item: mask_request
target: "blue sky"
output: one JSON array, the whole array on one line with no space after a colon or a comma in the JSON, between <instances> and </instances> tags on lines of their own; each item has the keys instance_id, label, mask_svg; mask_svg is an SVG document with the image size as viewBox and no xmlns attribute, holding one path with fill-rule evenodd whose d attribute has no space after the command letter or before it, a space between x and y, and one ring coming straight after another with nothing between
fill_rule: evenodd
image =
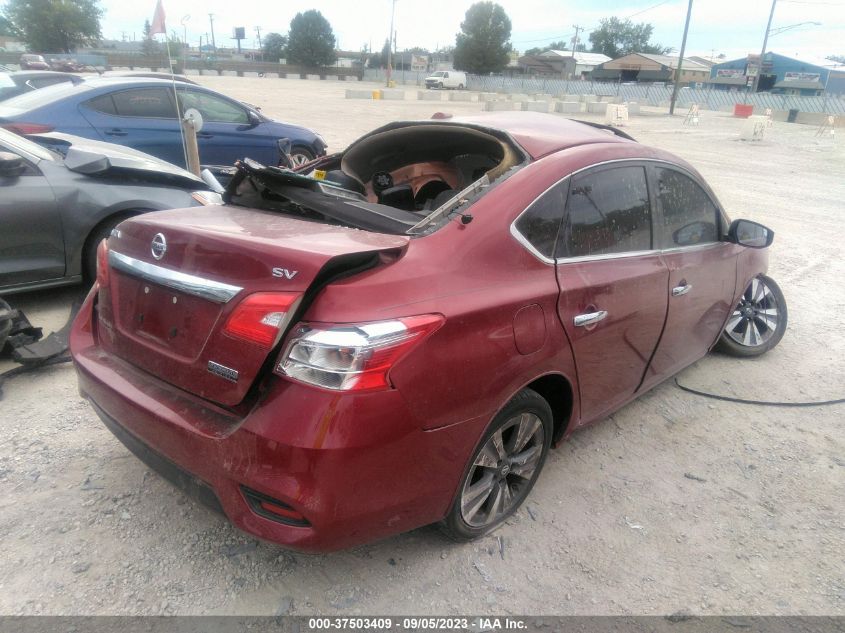
<instances>
[{"instance_id":1,"label":"blue sky","mask_svg":"<svg viewBox=\"0 0 845 633\"><path fill-rule=\"evenodd\" d=\"M380 48L389 31L391 0L321 0L317 3L297 0L247 0L237 4L227 0L204 0L200 11L196 0L164 0L168 28L182 35L184 16L189 41L196 46L200 35L209 32L209 12L214 14L215 35L218 46L231 44L232 27L245 26L250 39L243 43L252 46L257 25L265 34L271 31L286 32L292 17L299 11L317 7L331 23L343 49L359 50L364 43ZM688 0L500 0L513 23L512 42L520 52L556 39L571 39L576 24L587 28L583 42L602 17L618 16L651 23L655 26L653 41L679 49ZM771 3L767 0L694 0L687 54L708 56L724 53L729 58L744 56L747 52L759 52ZM768 49L789 55L820 57L831 54L845 55L845 0L778 0L772 29L807 22L817 22L821 25L807 24L770 37ZM395 28L400 49L417 45L429 48L453 42L465 12L472 2L461 0L396 0ZM106 38L140 37L144 20L152 18L155 0L129 3L112 0L100 0L106 12L102 27Z\"/></svg>"}]
</instances>

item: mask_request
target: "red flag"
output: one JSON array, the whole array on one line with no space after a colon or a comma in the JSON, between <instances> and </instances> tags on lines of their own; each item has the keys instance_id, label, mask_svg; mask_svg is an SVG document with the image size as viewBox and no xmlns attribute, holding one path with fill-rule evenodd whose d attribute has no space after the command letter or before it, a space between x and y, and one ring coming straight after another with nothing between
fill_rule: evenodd
<instances>
[{"instance_id":1,"label":"red flag","mask_svg":"<svg viewBox=\"0 0 845 633\"><path fill-rule=\"evenodd\" d=\"M156 6L150 30L150 36L157 34L166 34L165 17L165 12L163 7L162 0L158 0Z\"/></svg>"}]
</instances>

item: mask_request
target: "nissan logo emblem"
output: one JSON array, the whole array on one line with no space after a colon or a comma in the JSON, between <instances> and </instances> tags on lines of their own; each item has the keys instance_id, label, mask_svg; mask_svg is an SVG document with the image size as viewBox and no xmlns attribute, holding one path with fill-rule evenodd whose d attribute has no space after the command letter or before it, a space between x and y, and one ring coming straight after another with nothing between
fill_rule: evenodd
<instances>
[{"instance_id":1,"label":"nissan logo emblem","mask_svg":"<svg viewBox=\"0 0 845 633\"><path fill-rule=\"evenodd\" d=\"M156 260L159 260L163 258L167 250L167 244L165 236L161 233L157 233L154 237L151 244L151 253Z\"/></svg>"}]
</instances>

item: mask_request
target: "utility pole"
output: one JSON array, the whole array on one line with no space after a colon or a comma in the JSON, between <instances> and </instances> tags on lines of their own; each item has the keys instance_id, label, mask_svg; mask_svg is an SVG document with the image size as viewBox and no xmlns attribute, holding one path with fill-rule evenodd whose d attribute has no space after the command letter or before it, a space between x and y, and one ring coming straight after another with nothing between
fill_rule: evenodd
<instances>
[{"instance_id":1,"label":"utility pole","mask_svg":"<svg viewBox=\"0 0 845 633\"><path fill-rule=\"evenodd\" d=\"M772 3L764 37L757 73L754 78L752 89L752 93L756 93L758 89L760 77L762 73L763 57L765 55L767 44L777 0L772 0Z\"/></svg>"},{"instance_id":2,"label":"utility pole","mask_svg":"<svg viewBox=\"0 0 845 633\"><path fill-rule=\"evenodd\" d=\"M396 0L392 0L392 4L390 28L388 43L388 54L387 63L386 82L386 86L390 87L392 68L392 48L391 41L394 36L394 21Z\"/></svg>"},{"instance_id":3,"label":"utility pole","mask_svg":"<svg viewBox=\"0 0 845 633\"><path fill-rule=\"evenodd\" d=\"M689 0L688 8L683 35L681 47L675 77L669 112L670 116L674 114L675 106L679 89L679 85L681 77L686 44L693 3L693 0Z\"/></svg>"},{"instance_id":4,"label":"utility pole","mask_svg":"<svg viewBox=\"0 0 845 633\"><path fill-rule=\"evenodd\" d=\"M209 12L210 27L211 33L211 42L214 53L216 54L216 43L214 33L213 20L214 14Z\"/></svg>"},{"instance_id":5,"label":"utility pole","mask_svg":"<svg viewBox=\"0 0 845 633\"><path fill-rule=\"evenodd\" d=\"M578 36L580 31L584 30L584 28L577 25L572 25L575 30L575 34L572 40L572 53L576 52L577 47L579 40Z\"/></svg>"},{"instance_id":6,"label":"utility pole","mask_svg":"<svg viewBox=\"0 0 845 633\"><path fill-rule=\"evenodd\" d=\"M261 61L263 61L263 49L261 39L261 27L256 25L255 30L257 36L258 44L258 48L260 52L261 57Z\"/></svg>"}]
</instances>

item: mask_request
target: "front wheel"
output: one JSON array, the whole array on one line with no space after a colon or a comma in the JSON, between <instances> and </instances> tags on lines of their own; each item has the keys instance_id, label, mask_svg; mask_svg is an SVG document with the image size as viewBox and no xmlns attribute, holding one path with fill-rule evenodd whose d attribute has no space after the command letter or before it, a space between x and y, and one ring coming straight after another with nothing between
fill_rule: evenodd
<instances>
[{"instance_id":1,"label":"front wheel","mask_svg":"<svg viewBox=\"0 0 845 633\"><path fill-rule=\"evenodd\" d=\"M777 345L785 333L788 317L786 301L778 285L771 278L761 275L752 279L733 311L718 342L715 347L716 351L739 357L752 357L761 355Z\"/></svg>"},{"instance_id":2,"label":"front wheel","mask_svg":"<svg viewBox=\"0 0 845 633\"><path fill-rule=\"evenodd\" d=\"M314 159L315 157L313 153L306 148L299 146L294 146L291 150L289 155L294 168L298 167Z\"/></svg>"},{"instance_id":3,"label":"front wheel","mask_svg":"<svg viewBox=\"0 0 845 633\"><path fill-rule=\"evenodd\" d=\"M458 495L441 526L448 536L456 540L470 540L484 535L496 528L516 511L527 497L537 479L546 459L551 442L553 428L552 413L548 402L533 390L523 389L497 414L479 443L461 482Z\"/></svg>"}]
</instances>

